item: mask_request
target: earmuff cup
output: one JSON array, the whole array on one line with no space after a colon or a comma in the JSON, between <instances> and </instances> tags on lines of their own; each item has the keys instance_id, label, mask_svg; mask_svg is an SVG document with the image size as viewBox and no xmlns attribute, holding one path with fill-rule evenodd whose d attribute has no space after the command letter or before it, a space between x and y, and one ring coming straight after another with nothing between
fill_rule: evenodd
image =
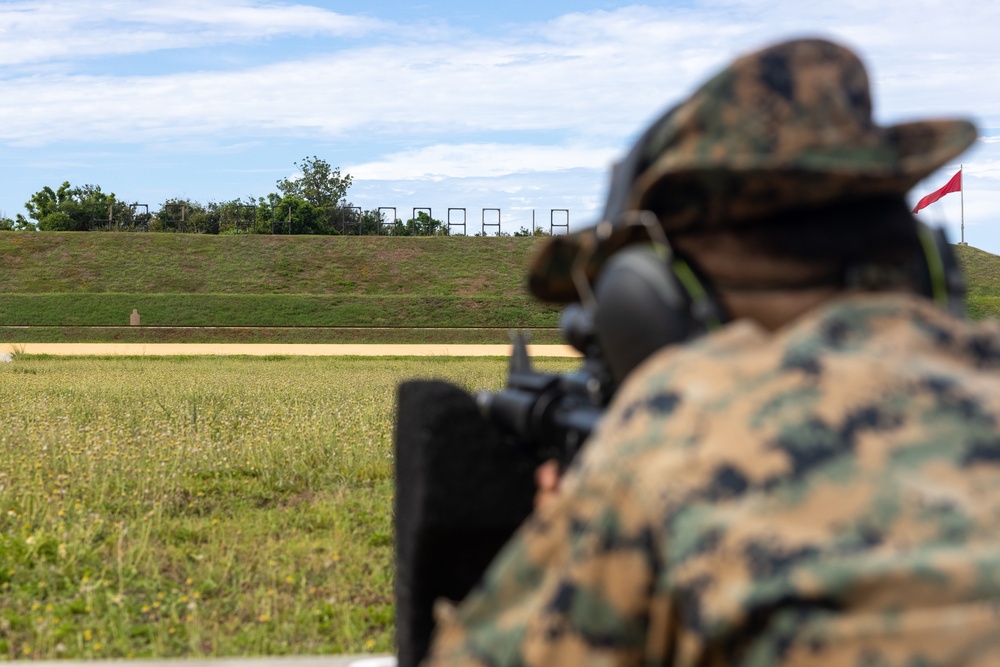
<instances>
[{"instance_id":1,"label":"earmuff cup","mask_svg":"<svg viewBox=\"0 0 1000 667\"><path fill-rule=\"evenodd\" d=\"M676 259L669 259L652 246L645 245L625 249L615 254L603 268L595 286L596 310L594 320L596 335L615 382L619 383L639 364L660 348L704 334L724 319L723 310L700 279L689 266ZM690 285L693 279L698 285Z\"/></svg>"}]
</instances>

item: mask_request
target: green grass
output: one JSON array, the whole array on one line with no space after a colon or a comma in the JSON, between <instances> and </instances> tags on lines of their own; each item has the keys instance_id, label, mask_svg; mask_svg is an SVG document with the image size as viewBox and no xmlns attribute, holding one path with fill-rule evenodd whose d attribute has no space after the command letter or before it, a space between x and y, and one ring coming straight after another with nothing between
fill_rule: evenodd
<instances>
[{"instance_id":1,"label":"green grass","mask_svg":"<svg viewBox=\"0 0 1000 667\"><path fill-rule=\"evenodd\" d=\"M392 428L395 388L402 379L434 376L471 388L499 388L507 365L505 359L207 358L41 358L21 355L0 370L0 558L0 659L209 656L349 653L393 650L392 547ZM540 360L540 367L565 370L577 364L568 360Z\"/></svg>"},{"instance_id":2,"label":"green grass","mask_svg":"<svg viewBox=\"0 0 1000 667\"><path fill-rule=\"evenodd\" d=\"M968 313L974 319L982 319L988 317L1000 318L1000 257L970 246L954 246L965 276L968 290Z\"/></svg>"},{"instance_id":3,"label":"green grass","mask_svg":"<svg viewBox=\"0 0 1000 667\"><path fill-rule=\"evenodd\" d=\"M0 294L0 322L9 325L128 325L130 312L137 308L143 325L160 326L329 326L380 327L387 326L502 327L557 326L559 312L557 308L540 304L527 296L468 297L392 295L384 296L354 295L196 294L100 294L45 293L41 294Z\"/></svg>"},{"instance_id":4,"label":"green grass","mask_svg":"<svg viewBox=\"0 0 1000 667\"><path fill-rule=\"evenodd\" d=\"M416 237L235 236L127 233L34 233L0 232L0 252L4 269L0 274L0 293L257 294L475 296L523 296L527 263L538 242L536 238Z\"/></svg>"},{"instance_id":5,"label":"green grass","mask_svg":"<svg viewBox=\"0 0 1000 667\"><path fill-rule=\"evenodd\" d=\"M507 344L510 339L508 329L427 329L397 328L389 329L356 328L334 329L303 328L295 329L256 327L233 329L199 328L185 329L156 329L144 327L97 328L65 327L0 327L0 340L9 343L254 343L287 344ZM530 342L541 344L564 344L558 329L531 329Z\"/></svg>"},{"instance_id":6,"label":"green grass","mask_svg":"<svg viewBox=\"0 0 1000 667\"><path fill-rule=\"evenodd\" d=\"M150 330L141 334L72 329L84 325L127 326L132 309L138 309L143 325L276 327L281 326L420 327L557 327L559 309L533 300L525 291L526 270L538 238L415 237L223 236L175 234L81 233L0 233L0 325L58 325L68 327L58 337L65 342L113 342L124 339L166 343L192 335ZM217 342L314 342L318 334L288 334L215 331L198 336L198 340ZM483 343L485 334L452 332L449 342ZM367 333L361 339L399 341L398 337ZM22 330L7 342L44 342L25 338ZM336 334L336 340L357 339L357 334Z\"/></svg>"},{"instance_id":7,"label":"green grass","mask_svg":"<svg viewBox=\"0 0 1000 667\"><path fill-rule=\"evenodd\" d=\"M545 327L549 331L536 335L536 342L561 342L556 331L559 309L536 301L524 291L526 269L540 241L536 238L245 236L97 233L0 233L0 341L9 342L437 342L461 343L506 342L506 331L474 331L478 327ZM1000 257L966 246L955 246L969 283L969 313L973 318L1000 317ZM79 328L83 325L125 326L134 307L139 310L144 325L245 326L249 329L186 331L160 329L134 330ZM267 328L287 325L358 327L351 330L282 331ZM466 327L450 331L376 331L377 327L429 327ZM13 325L64 325L63 330L4 328Z\"/></svg>"}]
</instances>

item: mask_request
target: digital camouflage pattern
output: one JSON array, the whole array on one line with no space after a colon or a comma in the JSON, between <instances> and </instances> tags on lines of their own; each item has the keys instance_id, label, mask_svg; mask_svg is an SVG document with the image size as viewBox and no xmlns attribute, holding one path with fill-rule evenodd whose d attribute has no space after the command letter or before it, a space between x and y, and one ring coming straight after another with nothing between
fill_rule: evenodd
<instances>
[{"instance_id":1,"label":"digital camouflage pattern","mask_svg":"<svg viewBox=\"0 0 1000 667\"><path fill-rule=\"evenodd\" d=\"M758 221L776 213L881 195L903 195L916 183L958 155L976 140L976 128L966 120L933 120L882 127L874 124L868 77L863 64L851 50L825 40L811 39L783 42L740 58L660 119L640 139L643 158L636 174L621 174L631 182L626 211L652 211L668 233L691 229L734 227ZM604 213L613 230L592 229L551 240L534 259L528 285L536 296L546 301L567 302L579 299L569 272L582 250L590 256L584 270L592 280L603 260L629 240L618 210Z\"/></svg>"},{"instance_id":2,"label":"digital camouflage pattern","mask_svg":"<svg viewBox=\"0 0 1000 667\"><path fill-rule=\"evenodd\" d=\"M773 335L744 319L686 346L664 349L635 371L616 397L598 432L565 478L558 499L530 518L488 571L482 583L459 608L439 604L439 630L428 665L591 665L913 667L1000 665L1000 325L959 322L917 295L853 295L834 301Z\"/></svg>"}]
</instances>

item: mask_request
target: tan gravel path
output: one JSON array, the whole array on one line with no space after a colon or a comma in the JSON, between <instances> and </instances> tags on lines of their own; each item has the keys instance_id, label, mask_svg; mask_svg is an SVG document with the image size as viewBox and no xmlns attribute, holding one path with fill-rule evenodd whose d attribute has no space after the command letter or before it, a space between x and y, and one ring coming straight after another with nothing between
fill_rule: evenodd
<instances>
[{"instance_id":1,"label":"tan gravel path","mask_svg":"<svg viewBox=\"0 0 1000 667\"><path fill-rule=\"evenodd\" d=\"M358 655L354 656L332 655L328 656L251 657L247 658L209 658L121 660L77 660L43 661L31 663L33 667L214 667L396 667L396 657L381 655Z\"/></svg>"},{"instance_id":2,"label":"tan gravel path","mask_svg":"<svg viewBox=\"0 0 1000 667\"><path fill-rule=\"evenodd\" d=\"M118 343L36 343L8 344L0 343L0 354L21 351L27 354L41 354L65 356L135 356L214 355L222 355L359 356L509 356L510 345L407 344L266 344ZM563 345L528 345L529 354L539 357L580 357L580 353L571 347Z\"/></svg>"}]
</instances>

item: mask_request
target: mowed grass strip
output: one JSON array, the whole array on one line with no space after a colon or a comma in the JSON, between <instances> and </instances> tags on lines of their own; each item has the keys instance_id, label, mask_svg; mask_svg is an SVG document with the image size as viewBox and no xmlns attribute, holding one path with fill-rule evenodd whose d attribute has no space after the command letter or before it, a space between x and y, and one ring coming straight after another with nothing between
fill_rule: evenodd
<instances>
[{"instance_id":1,"label":"mowed grass strip","mask_svg":"<svg viewBox=\"0 0 1000 667\"><path fill-rule=\"evenodd\" d=\"M19 358L0 367L0 547L0 656L11 659L208 656L348 653L393 650L392 547L392 436L396 384L411 377L440 377L467 387L496 389L502 384L506 366L504 359L210 358ZM566 370L577 365L572 360L539 360L541 367Z\"/></svg>"},{"instance_id":2,"label":"mowed grass strip","mask_svg":"<svg viewBox=\"0 0 1000 667\"><path fill-rule=\"evenodd\" d=\"M466 297L394 295L390 296L342 295L205 294L42 293L38 294L0 294L0 325L128 325L131 311L137 308L143 325L178 326L349 326L378 327L397 326L476 327L491 326L514 327L554 327L558 324L559 309L526 296Z\"/></svg>"},{"instance_id":3,"label":"mowed grass strip","mask_svg":"<svg viewBox=\"0 0 1000 667\"><path fill-rule=\"evenodd\" d=\"M247 328L227 329L205 328L181 329L158 329L143 327L0 327L0 341L13 344L22 343L250 343L273 344L507 344L510 340L509 329L447 329L435 328L423 329L401 328L386 329L368 328L328 329L304 328L295 329L279 328ZM540 344L565 344L557 328L529 330L530 342Z\"/></svg>"}]
</instances>

